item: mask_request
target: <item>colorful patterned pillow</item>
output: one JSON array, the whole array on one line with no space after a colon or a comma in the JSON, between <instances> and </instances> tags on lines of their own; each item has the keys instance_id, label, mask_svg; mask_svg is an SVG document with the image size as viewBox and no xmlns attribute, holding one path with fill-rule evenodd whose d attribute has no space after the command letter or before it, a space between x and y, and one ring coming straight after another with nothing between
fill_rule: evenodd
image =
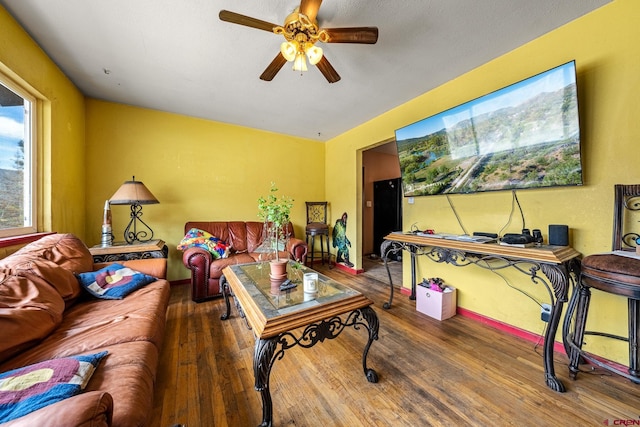
<instances>
[{"instance_id":1,"label":"colorful patterned pillow","mask_svg":"<svg viewBox=\"0 0 640 427\"><path fill-rule=\"evenodd\" d=\"M176 249L183 251L191 247L199 247L210 252L214 259L227 258L229 253L229 246L225 242L205 231L195 228L191 228L186 234Z\"/></svg>"},{"instance_id":2,"label":"colorful patterned pillow","mask_svg":"<svg viewBox=\"0 0 640 427\"><path fill-rule=\"evenodd\" d=\"M99 363L108 352L95 353L97 354L75 356L49 360L0 374L0 424L23 416L49 405L78 394L84 389Z\"/></svg>"},{"instance_id":3,"label":"colorful patterned pillow","mask_svg":"<svg viewBox=\"0 0 640 427\"><path fill-rule=\"evenodd\" d=\"M104 299L122 299L130 293L144 286L157 280L156 278L145 274L119 264L115 263L107 266L97 271L78 274L77 277L82 287L96 297Z\"/></svg>"}]
</instances>

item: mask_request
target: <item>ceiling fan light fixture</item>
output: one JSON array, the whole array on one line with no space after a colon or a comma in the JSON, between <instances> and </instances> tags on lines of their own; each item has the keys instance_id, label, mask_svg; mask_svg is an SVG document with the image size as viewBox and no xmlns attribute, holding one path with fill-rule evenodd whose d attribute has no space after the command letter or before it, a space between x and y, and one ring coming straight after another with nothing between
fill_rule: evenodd
<instances>
[{"instance_id":1,"label":"ceiling fan light fixture","mask_svg":"<svg viewBox=\"0 0 640 427\"><path fill-rule=\"evenodd\" d=\"M322 48L319 47L311 44L307 44L309 45L304 49L306 54L309 59L310 64L315 65L321 60L323 56L323 52Z\"/></svg>"},{"instance_id":2,"label":"ceiling fan light fixture","mask_svg":"<svg viewBox=\"0 0 640 427\"><path fill-rule=\"evenodd\" d=\"M292 41L286 41L281 44L280 50L282 54L287 61L294 61L298 52L298 43L294 40Z\"/></svg>"},{"instance_id":3,"label":"ceiling fan light fixture","mask_svg":"<svg viewBox=\"0 0 640 427\"><path fill-rule=\"evenodd\" d=\"M298 52L296 55L294 62L293 69L294 71L298 71L303 72L307 71L307 68L305 56L303 52Z\"/></svg>"},{"instance_id":4,"label":"ceiling fan light fixture","mask_svg":"<svg viewBox=\"0 0 640 427\"><path fill-rule=\"evenodd\" d=\"M220 20L265 31L284 37L285 41L280 45L280 51L259 77L263 81L271 81L284 65L288 62L293 62L293 69L300 72L307 71L307 57L310 64L316 66L329 83L334 83L340 80L339 75L324 55L322 49L314 45L319 42L331 43L376 44L378 37L378 27L364 27L322 28L318 26L317 16L322 0L300 0L300 6L296 7L286 18L283 26L222 9L219 14Z\"/></svg>"}]
</instances>

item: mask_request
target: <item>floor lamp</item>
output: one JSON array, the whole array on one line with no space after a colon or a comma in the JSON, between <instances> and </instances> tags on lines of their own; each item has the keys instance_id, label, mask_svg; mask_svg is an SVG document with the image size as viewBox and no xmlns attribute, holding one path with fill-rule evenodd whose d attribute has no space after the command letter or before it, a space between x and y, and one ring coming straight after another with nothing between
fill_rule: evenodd
<instances>
[{"instance_id":1,"label":"floor lamp","mask_svg":"<svg viewBox=\"0 0 640 427\"><path fill-rule=\"evenodd\" d=\"M145 186L141 181L136 181L134 176L131 181L125 181L109 200L110 205L130 205L131 208L130 221L124 231L124 239L129 244L136 242L144 243L150 241L153 237L153 230L141 219L142 213L142 205L147 204L158 204L159 202L155 197ZM139 222L144 227L138 231Z\"/></svg>"}]
</instances>

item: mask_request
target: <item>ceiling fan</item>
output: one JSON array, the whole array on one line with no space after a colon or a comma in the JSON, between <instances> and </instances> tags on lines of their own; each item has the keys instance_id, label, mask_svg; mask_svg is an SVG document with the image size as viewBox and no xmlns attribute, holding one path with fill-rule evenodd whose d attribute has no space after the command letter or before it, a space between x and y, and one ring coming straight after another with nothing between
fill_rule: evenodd
<instances>
[{"instance_id":1,"label":"ceiling fan","mask_svg":"<svg viewBox=\"0 0 640 427\"><path fill-rule=\"evenodd\" d=\"M322 0L301 0L300 6L295 9L285 20L284 25L281 26L226 10L221 10L219 16L220 20L271 32L285 37L285 41L281 44L281 50L260 76L262 80L271 81L288 60L293 62L293 69L297 71L306 71L306 57L310 63L317 66L329 83L340 81L340 76L326 58L321 48L316 46L316 42L331 43L345 43L376 44L378 36L378 27L324 28L319 28L316 19Z\"/></svg>"}]
</instances>

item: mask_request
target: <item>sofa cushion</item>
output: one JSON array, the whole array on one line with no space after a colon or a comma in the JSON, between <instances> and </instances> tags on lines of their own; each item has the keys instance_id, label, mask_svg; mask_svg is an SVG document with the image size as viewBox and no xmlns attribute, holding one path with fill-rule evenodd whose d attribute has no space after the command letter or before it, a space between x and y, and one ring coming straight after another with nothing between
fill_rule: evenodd
<instances>
[{"instance_id":1,"label":"sofa cushion","mask_svg":"<svg viewBox=\"0 0 640 427\"><path fill-rule=\"evenodd\" d=\"M113 419L112 426L148 426L154 406L154 388L159 358L159 349L151 343L144 341L132 341L108 347L109 355L94 374L85 391L104 391L114 396Z\"/></svg>"},{"instance_id":2,"label":"sofa cushion","mask_svg":"<svg viewBox=\"0 0 640 427\"><path fill-rule=\"evenodd\" d=\"M230 265L243 264L255 262L256 260L251 254L245 253L240 253L225 259L221 259L211 263L210 268L210 277L216 279L220 278L222 275L222 270Z\"/></svg>"},{"instance_id":3,"label":"sofa cushion","mask_svg":"<svg viewBox=\"0 0 640 427\"><path fill-rule=\"evenodd\" d=\"M196 228L192 228L186 233L184 237L178 245L176 249L183 251L192 247L199 247L211 253L214 259L227 258L229 254L229 246L223 241L217 237L203 230Z\"/></svg>"},{"instance_id":4,"label":"sofa cushion","mask_svg":"<svg viewBox=\"0 0 640 427\"><path fill-rule=\"evenodd\" d=\"M142 273L117 263L113 263L97 271L82 273L77 275L79 281L83 288L97 298L108 299L121 299L136 290L158 279Z\"/></svg>"},{"instance_id":5,"label":"sofa cushion","mask_svg":"<svg viewBox=\"0 0 640 427\"><path fill-rule=\"evenodd\" d=\"M166 319L166 309L170 295L169 281L159 280L132 293L124 299L108 300L88 298L66 310L59 326L37 345L25 350L19 355L0 364L0 372L50 359L101 351L118 344L135 341L147 341L160 348L162 341ZM110 350L110 358L116 357Z\"/></svg>"},{"instance_id":6,"label":"sofa cushion","mask_svg":"<svg viewBox=\"0 0 640 427\"><path fill-rule=\"evenodd\" d=\"M96 354L76 356L50 360L31 365L0 374L0 424L23 416L44 407L75 395L84 389L99 363L108 352L104 351Z\"/></svg>"},{"instance_id":7,"label":"sofa cushion","mask_svg":"<svg viewBox=\"0 0 640 427\"><path fill-rule=\"evenodd\" d=\"M97 393L106 393L114 398L112 414L108 414L111 421L106 426L148 426L153 408L154 386L160 353L157 346L147 341L136 341L128 340L92 351L108 351L108 355L94 373L83 393L62 401L54 405L42 409L25 418L28 421L34 421L34 416L47 411L53 416L45 423L31 422L18 423L21 418L7 424L12 426L29 427L37 426L56 427L71 425L96 426L103 426L99 421L104 419L104 406L97 401L95 406L98 421L91 417L86 424L76 423L79 415L77 411L86 411L90 409L82 406L78 408L71 404L79 398ZM129 299L121 300L102 301L108 303L121 303ZM56 408L63 414L49 412ZM66 422L59 422L66 418Z\"/></svg>"},{"instance_id":8,"label":"sofa cushion","mask_svg":"<svg viewBox=\"0 0 640 427\"><path fill-rule=\"evenodd\" d=\"M65 302L67 306L71 305L80 294L82 290L74 274L70 271L59 267L55 262L40 258L36 258L26 259L26 257L18 257L12 264L12 271L19 275L34 275L44 280L57 291Z\"/></svg>"},{"instance_id":9,"label":"sofa cushion","mask_svg":"<svg viewBox=\"0 0 640 427\"><path fill-rule=\"evenodd\" d=\"M107 427L112 426L113 403L113 398L109 393L102 391L87 391L86 388L84 392L63 400L55 404L44 407L24 417L2 424L2 427L30 427L34 426L43 427L52 427L67 426L71 425L81 427Z\"/></svg>"},{"instance_id":10,"label":"sofa cushion","mask_svg":"<svg viewBox=\"0 0 640 427\"><path fill-rule=\"evenodd\" d=\"M65 304L59 293L45 281L41 278L33 275L29 276L14 274L9 271L0 272L0 329L2 336L0 340L0 362L31 346L51 333L61 322Z\"/></svg>"},{"instance_id":11,"label":"sofa cushion","mask_svg":"<svg viewBox=\"0 0 640 427\"><path fill-rule=\"evenodd\" d=\"M187 222L185 225L185 234L190 229L195 228L203 230L220 239L227 243L231 247L231 251L234 252L234 243L230 237L228 223L226 222L208 222L200 221L198 222Z\"/></svg>"},{"instance_id":12,"label":"sofa cushion","mask_svg":"<svg viewBox=\"0 0 640 427\"><path fill-rule=\"evenodd\" d=\"M11 268L15 262L24 262L36 258L40 258L48 260L70 271L79 273L92 270L93 258L87 247L82 241L72 234L52 234L44 237L20 249L10 256L0 260L0 267Z\"/></svg>"}]
</instances>

